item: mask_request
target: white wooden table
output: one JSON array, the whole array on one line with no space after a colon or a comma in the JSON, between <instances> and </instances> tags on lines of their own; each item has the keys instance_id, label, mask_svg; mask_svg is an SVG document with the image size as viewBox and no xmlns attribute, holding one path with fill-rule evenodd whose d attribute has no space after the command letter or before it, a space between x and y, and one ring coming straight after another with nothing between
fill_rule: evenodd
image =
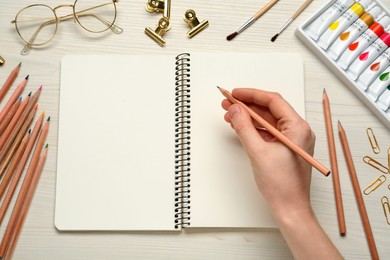
<instances>
[{"instance_id":1,"label":"white wooden table","mask_svg":"<svg viewBox=\"0 0 390 260\"><path fill-rule=\"evenodd\" d=\"M291 259L292 255L278 230L225 229L221 230L193 230L181 233L149 232L58 232L54 226L57 135L58 123L58 108L61 58L67 54L135 54L146 53L159 54L168 53L175 54L182 51L234 52L296 52L302 54L305 64L306 118L317 135L315 156L326 165L330 166L322 105L322 92L325 87L330 98L334 127L339 119L347 132L360 183L363 189L380 175L362 161L363 156L372 154L365 131L368 126L374 130L383 151L376 158L387 163L386 151L390 144L390 132L292 33L312 13L326 2L322 0L314 1L298 19L273 43L269 40L303 1L281 1L253 25L231 42L226 41L226 36L234 31L264 5L266 1L243 0L187 1L172 1L171 17L172 28L164 37L168 43L163 49L144 34L144 27L154 27L161 16L147 13L144 8L146 1L119 1L117 24L125 30L122 35L108 33L98 37L85 32L73 22L61 23L55 39L45 48L32 50L28 56L19 55L23 45L10 22L21 8L33 3L44 3L53 6L72 3L67 0L57 1L51 0L34 2L26 0L13 1L3 1L0 5L0 55L6 59L6 64L0 68L0 79L1 85L10 71L22 60L22 68L17 81L29 74L30 79L24 94L36 90L41 83L44 87L39 103L41 109L51 116L52 123L48 138L49 156L16 247L13 259L182 259ZM312 191L312 203L319 220L324 228L346 259L369 259L370 256L349 176L337 134L336 143L347 227L347 237L339 237L335 205L331 178L325 178L320 174L313 174ZM386 184L370 195L364 197L379 254L383 260L390 256L389 238L390 228L386 223L379 199L384 195L390 196L388 179ZM188 28L183 19L184 12L190 8L195 10L200 20L209 19L210 27L190 40L186 36ZM0 229L3 234L11 211L9 211ZM382 0L385 5L390 6L390 0ZM61 14L70 11L65 8L60 10Z\"/></svg>"}]
</instances>

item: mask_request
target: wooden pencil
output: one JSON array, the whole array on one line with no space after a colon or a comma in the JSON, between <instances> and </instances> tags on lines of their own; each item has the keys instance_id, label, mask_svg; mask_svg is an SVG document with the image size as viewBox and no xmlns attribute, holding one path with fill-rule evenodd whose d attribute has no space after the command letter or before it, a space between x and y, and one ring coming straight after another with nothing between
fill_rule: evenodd
<instances>
[{"instance_id":1,"label":"wooden pencil","mask_svg":"<svg viewBox=\"0 0 390 260\"><path fill-rule=\"evenodd\" d=\"M0 102L1 102L8 91L12 85L18 75L19 72L21 67L21 61L12 71L5 82L0 90Z\"/></svg>"},{"instance_id":2,"label":"wooden pencil","mask_svg":"<svg viewBox=\"0 0 390 260\"><path fill-rule=\"evenodd\" d=\"M0 200L1 200L3 196L16 169L25 150L29 140L31 133L31 128L25 135L20 144L17 151L16 152L14 157L13 157L9 167L7 169L3 179L0 184Z\"/></svg>"},{"instance_id":3,"label":"wooden pencil","mask_svg":"<svg viewBox=\"0 0 390 260\"><path fill-rule=\"evenodd\" d=\"M29 188L24 201L23 206L14 227L12 234L8 243L7 242L7 247L4 255L2 259L6 260L11 258L13 251L16 245L17 240L19 235L25 219L34 194L46 160L48 151L48 145L46 145L41 154L39 158L39 161L35 171Z\"/></svg>"},{"instance_id":4,"label":"wooden pencil","mask_svg":"<svg viewBox=\"0 0 390 260\"><path fill-rule=\"evenodd\" d=\"M328 169L319 162L309 154L290 140L278 130L259 115L242 102L234 98L231 93L221 87L217 87L221 92L230 102L241 105L250 115L250 116L267 130L271 134L291 150L300 156L324 175L327 176L330 174L330 170Z\"/></svg>"},{"instance_id":5,"label":"wooden pencil","mask_svg":"<svg viewBox=\"0 0 390 260\"><path fill-rule=\"evenodd\" d=\"M35 143L38 136L41 131L44 114L44 111L35 124L28 143L26 148L23 153L15 172L4 199L1 204L0 211L0 225L3 220L8 208L18 184L25 167ZM50 118L47 119L50 121Z\"/></svg>"},{"instance_id":6,"label":"wooden pencil","mask_svg":"<svg viewBox=\"0 0 390 260\"><path fill-rule=\"evenodd\" d=\"M7 126L3 133L0 137L0 152L3 147L14 129L16 125L19 121L21 117L28 105L30 99L30 95L28 95L22 102L15 114L8 125ZM1 162L1 157L0 160Z\"/></svg>"},{"instance_id":7,"label":"wooden pencil","mask_svg":"<svg viewBox=\"0 0 390 260\"><path fill-rule=\"evenodd\" d=\"M33 110L40 96L42 87L40 87L34 94L31 98L25 110L20 117L19 121L16 124L14 128L6 141L5 139L4 145L0 146L0 161L2 161L4 157L12 143L22 126L32 110ZM1 136L0 141L2 138Z\"/></svg>"},{"instance_id":8,"label":"wooden pencil","mask_svg":"<svg viewBox=\"0 0 390 260\"><path fill-rule=\"evenodd\" d=\"M0 161L0 178L2 177L8 165L11 161L19 146L24 136L31 124L37 111L38 105L36 105L35 109L32 110L16 136L9 149L4 154L0 153L0 157L1 159L4 155L4 159Z\"/></svg>"},{"instance_id":9,"label":"wooden pencil","mask_svg":"<svg viewBox=\"0 0 390 260\"><path fill-rule=\"evenodd\" d=\"M366 209L357 176L353 161L345 131L342 125L339 120L338 125L338 129L341 142L348 169L350 176L357 204L365 233L372 259L379 259L379 257L376 246L371 227Z\"/></svg>"},{"instance_id":10,"label":"wooden pencil","mask_svg":"<svg viewBox=\"0 0 390 260\"><path fill-rule=\"evenodd\" d=\"M29 166L22 184L10 218L1 243L0 246L0 258L3 258L10 239L13 231L15 227L17 220L22 208L29 188L35 171L37 168L38 163L41 152L48 133L50 118L49 117L41 131L30 162Z\"/></svg>"},{"instance_id":11,"label":"wooden pencil","mask_svg":"<svg viewBox=\"0 0 390 260\"><path fill-rule=\"evenodd\" d=\"M340 184L339 174L337 160L333 128L329 101L327 93L324 88L323 95L323 105L325 118L326 130L327 135L329 152L331 165L333 185L335 197L336 206L338 222L339 226L339 231L341 236L345 236L346 232L346 228L344 212L343 205L341 189Z\"/></svg>"},{"instance_id":12,"label":"wooden pencil","mask_svg":"<svg viewBox=\"0 0 390 260\"><path fill-rule=\"evenodd\" d=\"M17 87L8 101L1 111L0 114L0 122L2 122L5 118L10 110L12 106L15 102L21 95L27 83L29 76L26 77L26 78L22 80L22 81Z\"/></svg>"},{"instance_id":13,"label":"wooden pencil","mask_svg":"<svg viewBox=\"0 0 390 260\"><path fill-rule=\"evenodd\" d=\"M20 105L22 100L22 97L20 97L13 105L9 112L5 118L1 123L0 121L0 137L4 131L14 116Z\"/></svg>"}]
</instances>

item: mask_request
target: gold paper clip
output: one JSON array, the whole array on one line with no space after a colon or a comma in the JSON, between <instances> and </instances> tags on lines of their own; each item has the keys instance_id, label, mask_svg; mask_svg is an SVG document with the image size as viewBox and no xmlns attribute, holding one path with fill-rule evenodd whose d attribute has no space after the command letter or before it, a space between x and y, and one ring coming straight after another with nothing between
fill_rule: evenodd
<instances>
[{"instance_id":1,"label":"gold paper clip","mask_svg":"<svg viewBox=\"0 0 390 260\"><path fill-rule=\"evenodd\" d=\"M203 21L200 23L198 19L194 10L190 9L186 11L184 17L184 21L188 24L191 29L187 32L187 36L190 38L191 38L203 30L207 27L208 27L209 23L207 20Z\"/></svg>"},{"instance_id":2,"label":"gold paper clip","mask_svg":"<svg viewBox=\"0 0 390 260\"><path fill-rule=\"evenodd\" d=\"M367 128L366 131L371 147L374 153L377 154L380 152L380 148L377 141L376 137L372 129L371 128Z\"/></svg>"},{"instance_id":3,"label":"gold paper clip","mask_svg":"<svg viewBox=\"0 0 390 260\"><path fill-rule=\"evenodd\" d=\"M381 198L381 202L384 212L387 224L390 225L390 206L388 198L385 196L384 196Z\"/></svg>"},{"instance_id":4,"label":"gold paper clip","mask_svg":"<svg viewBox=\"0 0 390 260\"><path fill-rule=\"evenodd\" d=\"M163 13L164 11L164 9L165 5L164 0L148 0L148 1L145 6L146 11L150 13L155 13L153 12L160 13L160 12Z\"/></svg>"},{"instance_id":5,"label":"gold paper clip","mask_svg":"<svg viewBox=\"0 0 390 260\"><path fill-rule=\"evenodd\" d=\"M164 46L166 42L162 37L170 28L170 23L168 19L169 18L164 17L160 19L157 26L155 30L154 30L149 27L145 28L145 33L157 43L161 46Z\"/></svg>"},{"instance_id":6,"label":"gold paper clip","mask_svg":"<svg viewBox=\"0 0 390 260\"><path fill-rule=\"evenodd\" d=\"M369 185L363 192L366 196L367 195L374 191L375 190L386 181L386 177L383 175L380 176Z\"/></svg>"},{"instance_id":7,"label":"gold paper clip","mask_svg":"<svg viewBox=\"0 0 390 260\"><path fill-rule=\"evenodd\" d=\"M383 173L387 174L389 173L389 169L374 159L369 156L365 156L363 159L363 161L371 166L376 169L382 172Z\"/></svg>"},{"instance_id":8,"label":"gold paper clip","mask_svg":"<svg viewBox=\"0 0 390 260\"><path fill-rule=\"evenodd\" d=\"M0 66L1 66L5 63L5 59L4 58L0 56Z\"/></svg>"}]
</instances>

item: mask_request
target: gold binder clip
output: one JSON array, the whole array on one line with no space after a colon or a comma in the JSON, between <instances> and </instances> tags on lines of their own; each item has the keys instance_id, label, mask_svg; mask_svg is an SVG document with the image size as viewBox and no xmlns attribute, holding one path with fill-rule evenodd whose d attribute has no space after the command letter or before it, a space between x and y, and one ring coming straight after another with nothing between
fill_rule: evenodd
<instances>
[{"instance_id":1,"label":"gold binder clip","mask_svg":"<svg viewBox=\"0 0 390 260\"><path fill-rule=\"evenodd\" d=\"M363 192L366 196L367 195L374 191L375 190L386 181L386 177L383 175L380 176L371 183Z\"/></svg>"},{"instance_id":2,"label":"gold binder clip","mask_svg":"<svg viewBox=\"0 0 390 260\"><path fill-rule=\"evenodd\" d=\"M164 11L165 4L164 0L148 0L148 1L145 6L146 11L150 13L155 13L153 12L159 13L163 13Z\"/></svg>"},{"instance_id":3,"label":"gold binder clip","mask_svg":"<svg viewBox=\"0 0 390 260\"><path fill-rule=\"evenodd\" d=\"M168 19L169 18L164 17L159 20L159 21L156 29L154 30L149 27L145 28L145 33L151 38L158 44L161 46L164 46L166 42L162 37L170 28L170 23Z\"/></svg>"},{"instance_id":4,"label":"gold binder clip","mask_svg":"<svg viewBox=\"0 0 390 260\"><path fill-rule=\"evenodd\" d=\"M371 128L367 128L366 131L371 147L374 153L377 154L380 152L380 148L377 141L376 137L372 129Z\"/></svg>"},{"instance_id":5,"label":"gold binder clip","mask_svg":"<svg viewBox=\"0 0 390 260\"><path fill-rule=\"evenodd\" d=\"M0 56L0 66L1 66L5 63L5 59L4 58Z\"/></svg>"},{"instance_id":6,"label":"gold binder clip","mask_svg":"<svg viewBox=\"0 0 390 260\"><path fill-rule=\"evenodd\" d=\"M365 156L363 159L363 161L371 166L376 169L382 172L383 173L388 174L389 172L389 168L386 167L374 159L369 156Z\"/></svg>"},{"instance_id":7,"label":"gold binder clip","mask_svg":"<svg viewBox=\"0 0 390 260\"><path fill-rule=\"evenodd\" d=\"M381 199L381 203L384 211L384 213L386 220L387 224L390 225L390 206L388 198L385 196L384 195Z\"/></svg>"},{"instance_id":8,"label":"gold binder clip","mask_svg":"<svg viewBox=\"0 0 390 260\"><path fill-rule=\"evenodd\" d=\"M203 21L200 23L198 19L194 10L190 9L186 11L184 17L184 21L188 24L191 29L187 32L187 36L190 38L191 38L203 30L207 27L208 27L209 23L207 20Z\"/></svg>"}]
</instances>

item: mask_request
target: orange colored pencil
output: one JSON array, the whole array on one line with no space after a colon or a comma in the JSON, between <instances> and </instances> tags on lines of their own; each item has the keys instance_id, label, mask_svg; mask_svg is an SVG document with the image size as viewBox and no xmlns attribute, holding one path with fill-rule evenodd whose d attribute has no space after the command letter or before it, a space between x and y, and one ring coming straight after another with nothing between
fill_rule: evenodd
<instances>
[{"instance_id":1,"label":"orange colored pencil","mask_svg":"<svg viewBox=\"0 0 390 260\"><path fill-rule=\"evenodd\" d=\"M376 246L371 227L366 209L357 176L353 161L345 131L339 120L338 125L338 129L341 142L344 154L349 172L354 192L358 207L363 226L368 244L372 259L379 259L379 257Z\"/></svg>"},{"instance_id":2,"label":"orange colored pencil","mask_svg":"<svg viewBox=\"0 0 390 260\"><path fill-rule=\"evenodd\" d=\"M1 200L6 190L15 170L18 165L21 158L24 152L28 142L31 134L31 130L29 130L25 135L20 144L16 153L11 162L11 163L6 172L3 179L0 184L0 200Z\"/></svg>"},{"instance_id":3,"label":"orange colored pencil","mask_svg":"<svg viewBox=\"0 0 390 260\"><path fill-rule=\"evenodd\" d=\"M10 148L4 153L0 153L0 158L4 158L0 163L0 178L2 177L8 165L11 161L21 142L24 136L32 122L36 113L38 106L37 104L35 108L30 113L28 117L17 134L17 135L14 140L11 144Z\"/></svg>"},{"instance_id":4,"label":"orange colored pencil","mask_svg":"<svg viewBox=\"0 0 390 260\"><path fill-rule=\"evenodd\" d=\"M34 194L46 160L48 151L48 145L46 145L41 154L39 160L37 167L33 175L30 186L26 195L25 202L24 200L23 206L16 222L6 250L4 255L2 259L6 260L11 258L14 249L23 224L28 212L28 210L32 200Z\"/></svg>"},{"instance_id":5,"label":"orange colored pencil","mask_svg":"<svg viewBox=\"0 0 390 260\"><path fill-rule=\"evenodd\" d=\"M20 115L20 120L16 123L15 127L12 131L6 141L5 139L4 145L0 146L0 161L2 161L5 155L16 136L22 126L32 110L36 104L40 96L42 87L40 87L34 94L31 98L25 110L21 116ZM1 136L0 141L2 138Z\"/></svg>"},{"instance_id":6,"label":"orange colored pencil","mask_svg":"<svg viewBox=\"0 0 390 260\"><path fill-rule=\"evenodd\" d=\"M17 167L13 177L3 201L0 208L0 224L1 224L7 211L9 205L12 199L14 193L16 189L21 176L24 170L26 164L29 158L34 145L39 133L41 132L42 123L43 121L44 113L42 113L35 125L28 143L27 146Z\"/></svg>"},{"instance_id":7,"label":"orange colored pencil","mask_svg":"<svg viewBox=\"0 0 390 260\"><path fill-rule=\"evenodd\" d=\"M341 236L345 236L346 232L346 228L344 212L343 205L341 189L340 184L339 174L337 160L335 144L332 122L330 107L328 96L324 88L323 95L323 104L325 119L326 128L328 143L329 152L331 165L333 184L334 189L336 206L338 222L339 226L339 231Z\"/></svg>"},{"instance_id":8,"label":"orange colored pencil","mask_svg":"<svg viewBox=\"0 0 390 260\"><path fill-rule=\"evenodd\" d=\"M0 137L12 119L20 105L21 104L22 98L20 97L13 105L9 112L5 118L0 124Z\"/></svg>"},{"instance_id":9,"label":"orange colored pencil","mask_svg":"<svg viewBox=\"0 0 390 260\"><path fill-rule=\"evenodd\" d=\"M30 99L30 95L28 95L22 102L15 114L6 128L3 133L0 137L0 150L2 149L9 136L10 136L15 127L25 110L28 105ZM0 162L1 160L3 158L0 158Z\"/></svg>"},{"instance_id":10,"label":"orange colored pencil","mask_svg":"<svg viewBox=\"0 0 390 260\"><path fill-rule=\"evenodd\" d=\"M21 65L21 61L12 71L3 85L3 86L0 90L0 103L12 85L16 78L20 70Z\"/></svg>"},{"instance_id":11,"label":"orange colored pencil","mask_svg":"<svg viewBox=\"0 0 390 260\"><path fill-rule=\"evenodd\" d=\"M26 78L22 80L22 81L17 87L12 95L0 113L0 122L2 122L5 118L10 110L12 106L15 102L21 95L27 83L29 76L26 77Z\"/></svg>"},{"instance_id":12,"label":"orange colored pencil","mask_svg":"<svg viewBox=\"0 0 390 260\"><path fill-rule=\"evenodd\" d=\"M315 159L309 154L290 140L278 130L264 119L258 114L251 109L242 102L234 98L231 93L226 90L222 88L218 87L221 92L230 102L241 105L250 115L253 119L259 123L265 128L267 129L269 133L270 133L291 150L300 156L324 175L327 176L330 174L330 170L328 169Z\"/></svg>"},{"instance_id":13,"label":"orange colored pencil","mask_svg":"<svg viewBox=\"0 0 390 260\"><path fill-rule=\"evenodd\" d=\"M35 171L37 168L38 163L41 152L48 133L50 118L49 117L41 131L35 148L27 171L21 187L16 201L9 221L5 232L3 236L3 239L0 245L0 258L3 258L4 255L13 231L15 227L17 220L22 208L28 191Z\"/></svg>"}]
</instances>

